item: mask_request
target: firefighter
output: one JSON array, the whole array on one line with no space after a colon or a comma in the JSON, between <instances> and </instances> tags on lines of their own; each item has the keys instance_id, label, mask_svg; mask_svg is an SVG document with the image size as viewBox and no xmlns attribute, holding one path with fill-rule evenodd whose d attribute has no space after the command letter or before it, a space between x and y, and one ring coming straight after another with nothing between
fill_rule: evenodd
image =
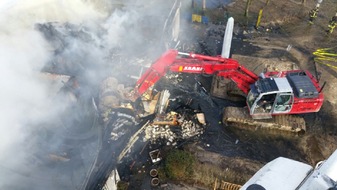
<instances>
[{"instance_id":1,"label":"firefighter","mask_svg":"<svg viewBox=\"0 0 337 190\"><path fill-rule=\"evenodd\" d=\"M317 0L317 2L316 7L309 12L309 23L312 24L313 24L313 22L316 18L319 11L320 4L324 1L322 0Z\"/></svg>"},{"instance_id":2,"label":"firefighter","mask_svg":"<svg viewBox=\"0 0 337 190\"><path fill-rule=\"evenodd\" d=\"M337 12L331 19L329 22L327 33L332 33L335 27L336 27L337 21Z\"/></svg>"},{"instance_id":3,"label":"firefighter","mask_svg":"<svg viewBox=\"0 0 337 190\"><path fill-rule=\"evenodd\" d=\"M319 11L319 6L317 6L309 12L309 18L310 16L309 21L310 22L308 23L313 24L313 22L317 16L317 15Z\"/></svg>"}]
</instances>

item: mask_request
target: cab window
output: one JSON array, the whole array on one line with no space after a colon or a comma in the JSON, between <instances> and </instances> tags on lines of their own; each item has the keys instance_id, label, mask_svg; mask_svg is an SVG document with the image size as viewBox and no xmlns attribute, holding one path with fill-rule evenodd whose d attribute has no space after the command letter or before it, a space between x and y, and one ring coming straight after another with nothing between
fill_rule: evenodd
<instances>
[{"instance_id":1,"label":"cab window","mask_svg":"<svg viewBox=\"0 0 337 190\"><path fill-rule=\"evenodd\" d=\"M281 94L277 97L274 110L276 112L286 112L290 111L293 100L293 95L291 94Z\"/></svg>"},{"instance_id":2,"label":"cab window","mask_svg":"<svg viewBox=\"0 0 337 190\"><path fill-rule=\"evenodd\" d=\"M262 96L257 102L256 107L254 111L254 113L270 113L273 107L274 101L275 103L276 93L273 94L267 94Z\"/></svg>"}]
</instances>

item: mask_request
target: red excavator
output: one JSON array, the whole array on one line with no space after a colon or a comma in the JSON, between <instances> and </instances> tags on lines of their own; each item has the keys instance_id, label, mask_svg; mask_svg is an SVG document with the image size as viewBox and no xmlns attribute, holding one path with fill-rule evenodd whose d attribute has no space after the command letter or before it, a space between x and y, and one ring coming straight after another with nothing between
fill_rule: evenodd
<instances>
[{"instance_id":1,"label":"red excavator","mask_svg":"<svg viewBox=\"0 0 337 190\"><path fill-rule=\"evenodd\" d=\"M297 132L305 131L305 123L303 118L289 115L317 112L320 110L324 99L322 91L318 81L309 71L299 70L293 70L276 72L276 71L261 73L259 76L238 63L236 60L230 58L214 57L191 53L182 53L175 50L169 50L164 54L155 62L151 66L141 77L137 82L134 91L134 96L139 97L168 72L214 75L232 80L237 86L246 96L247 111L233 107L225 108L224 113L223 122L231 125L235 124L240 127L254 129L258 128L279 129L285 131Z\"/></svg>"}]
</instances>

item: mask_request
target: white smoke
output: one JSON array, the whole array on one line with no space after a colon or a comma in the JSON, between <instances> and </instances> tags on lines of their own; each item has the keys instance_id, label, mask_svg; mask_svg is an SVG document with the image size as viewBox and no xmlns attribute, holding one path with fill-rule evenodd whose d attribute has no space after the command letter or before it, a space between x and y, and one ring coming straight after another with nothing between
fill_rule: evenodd
<instances>
[{"instance_id":1,"label":"white smoke","mask_svg":"<svg viewBox=\"0 0 337 190\"><path fill-rule=\"evenodd\" d=\"M136 51L151 52L146 49L152 46L160 54L161 50L159 46L163 24L166 14L171 8L167 1L135 1L125 2L123 7L114 11L112 2L108 1L60 0L1 0L0 6L0 100L0 189L39 189L60 189L69 188L72 179L67 179L69 184L59 184L65 171L61 168L60 173L56 175L59 179L50 179L56 176L52 176L50 171L37 168L38 166L31 163L33 155L42 147L56 147L63 142L54 137L52 145L42 145L38 147L34 146L40 143L35 132L40 125L53 123L54 119L68 107L67 102L55 100L55 93L58 87L41 75L41 69L53 58L55 49L41 32L36 29L36 24L53 22L62 23L83 24L96 34L101 29L108 31L98 39L93 36L94 41L90 43L84 43L71 38L67 39L68 46L62 55L67 56L74 62L86 62L94 67L104 62L103 57L107 55L110 49L118 47L126 53L131 53ZM97 77L97 73L85 72L90 81ZM43 127L61 127L51 125ZM113 10L112 14L106 10Z\"/></svg>"},{"instance_id":2,"label":"white smoke","mask_svg":"<svg viewBox=\"0 0 337 190\"><path fill-rule=\"evenodd\" d=\"M29 176L34 177L34 172L29 159L33 153L37 151L37 147L33 147L36 136L32 133L39 124L53 119L55 115L64 109L68 105L62 104L55 104L53 97L55 96L55 91L46 78L42 78L40 70L51 57L52 53L51 48L40 32L34 29L35 23L52 22L66 22L79 23L88 20L101 19L103 15L81 1L77 0L68 1L52 0L33 0L29 1L21 0L14 1L10 0L2 0L0 3L0 72L0 119L0 189L20 189L25 186L21 184L26 177L29 181ZM26 184L28 188L34 182L30 184Z\"/></svg>"}]
</instances>

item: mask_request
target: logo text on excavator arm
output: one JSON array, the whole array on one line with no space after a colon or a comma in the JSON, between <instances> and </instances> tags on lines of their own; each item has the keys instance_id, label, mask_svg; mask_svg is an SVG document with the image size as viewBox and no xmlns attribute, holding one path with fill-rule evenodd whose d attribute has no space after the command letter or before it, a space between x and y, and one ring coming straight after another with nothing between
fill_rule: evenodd
<instances>
[{"instance_id":1,"label":"logo text on excavator arm","mask_svg":"<svg viewBox=\"0 0 337 190\"><path fill-rule=\"evenodd\" d=\"M192 66L184 66L183 69L183 71L201 71L203 68L202 67Z\"/></svg>"}]
</instances>

